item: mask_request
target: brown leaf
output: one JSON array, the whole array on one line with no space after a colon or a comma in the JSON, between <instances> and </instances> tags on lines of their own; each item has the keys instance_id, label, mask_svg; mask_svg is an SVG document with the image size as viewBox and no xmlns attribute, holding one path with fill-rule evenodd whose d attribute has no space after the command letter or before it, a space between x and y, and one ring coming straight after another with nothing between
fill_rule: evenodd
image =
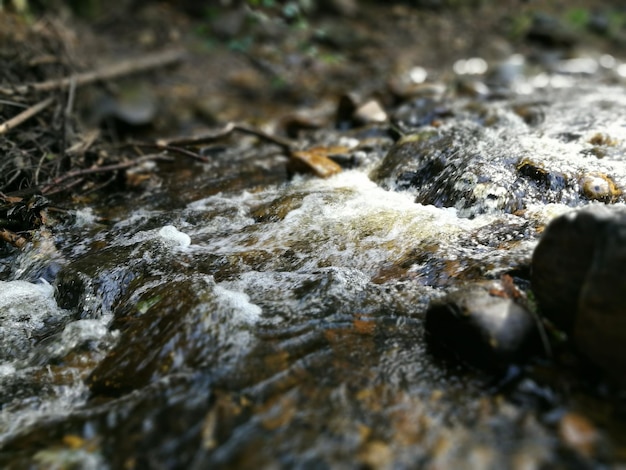
<instances>
[{"instance_id":1,"label":"brown leaf","mask_svg":"<svg viewBox=\"0 0 626 470\"><path fill-rule=\"evenodd\" d=\"M316 147L306 150L292 152L292 159L312 173L323 178L329 177L342 171L341 166L329 158L328 156L343 153L349 151L348 147L334 146L329 147Z\"/></svg>"}]
</instances>

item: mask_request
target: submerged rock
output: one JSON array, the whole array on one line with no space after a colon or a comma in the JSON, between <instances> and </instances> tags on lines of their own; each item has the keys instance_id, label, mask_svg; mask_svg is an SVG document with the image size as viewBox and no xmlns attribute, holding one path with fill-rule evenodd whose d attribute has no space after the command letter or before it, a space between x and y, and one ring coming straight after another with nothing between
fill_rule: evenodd
<instances>
[{"instance_id":1,"label":"submerged rock","mask_svg":"<svg viewBox=\"0 0 626 470\"><path fill-rule=\"evenodd\" d=\"M538 335L535 321L532 314L515 299L522 294L506 278L502 281L493 281L477 283L464 287L431 304L426 313L425 328L432 344L442 346L448 352L466 362L490 370L498 371L505 370L510 364L524 359L525 355L537 345Z\"/></svg>"},{"instance_id":2,"label":"submerged rock","mask_svg":"<svg viewBox=\"0 0 626 470\"><path fill-rule=\"evenodd\" d=\"M547 227L533 255L532 266L532 289L543 314L572 337L574 343L579 351L613 376L623 380L623 375L626 370L626 344L623 339L626 328L626 279L623 270L626 265L626 207L592 205L583 209L560 216Z\"/></svg>"}]
</instances>

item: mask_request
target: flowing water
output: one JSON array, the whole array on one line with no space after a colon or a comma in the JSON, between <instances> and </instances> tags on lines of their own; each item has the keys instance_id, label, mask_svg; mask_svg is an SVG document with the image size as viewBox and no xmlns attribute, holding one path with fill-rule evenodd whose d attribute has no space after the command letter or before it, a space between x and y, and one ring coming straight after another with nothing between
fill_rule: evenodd
<instances>
[{"instance_id":1,"label":"flowing water","mask_svg":"<svg viewBox=\"0 0 626 470\"><path fill-rule=\"evenodd\" d=\"M429 302L464 282L496 278L507 272L528 280L529 259L546 222L574 207L592 203L623 203L619 187L626 187L626 91L602 70L590 78L542 74L507 85L508 95L492 99L459 97L418 98L395 111L396 122L408 135L395 142L384 126L346 132L328 131L309 137L313 143L349 145L353 166L328 179L286 174L285 159L272 147L247 138L206 149L216 159L211 165L163 164L159 171L163 186L143 196L118 195L75 213L72 220L51 233L42 232L24 253L4 258L0 291L0 397L0 460L4 468L482 468L592 467L626 461L619 394L601 389L547 361L536 361L509 382L437 357L426 344L422 319ZM593 424L594 440L587 447L569 436L563 417L582 414ZM448 115L438 127L420 125L436 106L446 106Z\"/></svg>"}]
</instances>

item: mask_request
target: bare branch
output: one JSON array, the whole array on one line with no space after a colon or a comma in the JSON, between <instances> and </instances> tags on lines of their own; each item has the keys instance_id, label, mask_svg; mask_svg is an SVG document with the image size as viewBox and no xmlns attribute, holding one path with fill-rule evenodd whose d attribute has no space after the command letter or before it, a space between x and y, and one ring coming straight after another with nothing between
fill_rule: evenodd
<instances>
[{"instance_id":1,"label":"bare branch","mask_svg":"<svg viewBox=\"0 0 626 470\"><path fill-rule=\"evenodd\" d=\"M184 56L184 51L176 49L147 55L140 58L122 61L118 63L93 71L81 73L68 77L36 83L17 86L12 88L6 87L0 87L0 93L9 96L18 94L23 95L33 92L45 92L55 90L68 88L74 80L76 87L103 80L102 81L136 73L159 67L162 67L182 60Z\"/></svg>"},{"instance_id":2,"label":"bare branch","mask_svg":"<svg viewBox=\"0 0 626 470\"><path fill-rule=\"evenodd\" d=\"M201 155L195 152L176 146L170 145L166 145L159 143L151 143L131 142L123 145L126 147L130 147L150 149L154 150L163 151L171 153L177 154L188 157L206 163L210 161L208 158Z\"/></svg>"},{"instance_id":3,"label":"bare branch","mask_svg":"<svg viewBox=\"0 0 626 470\"><path fill-rule=\"evenodd\" d=\"M84 169L76 170L66 173L52 180L41 190L42 194L47 195L54 194L74 185L59 187L65 181L75 178L81 178L86 175L90 174L111 172L129 168L136 166L146 161L157 160L170 160L169 158L161 154L151 154L149 155L145 155L134 160L111 165L99 166Z\"/></svg>"},{"instance_id":4,"label":"bare branch","mask_svg":"<svg viewBox=\"0 0 626 470\"><path fill-rule=\"evenodd\" d=\"M39 102L20 113L14 117L6 121L0 125L0 134L5 133L21 124L32 117L39 113L51 104L55 100L51 97Z\"/></svg>"},{"instance_id":5,"label":"bare branch","mask_svg":"<svg viewBox=\"0 0 626 470\"><path fill-rule=\"evenodd\" d=\"M167 146L171 145L178 146L188 146L199 145L214 142L225 138L229 136L234 132L239 132L255 136L265 141L280 146L286 153L291 153L294 148L294 144L287 139L275 135L269 134L261 130L241 124L230 122L221 129L216 132L203 134L197 136L166 139L159 139L156 145Z\"/></svg>"},{"instance_id":6,"label":"bare branch","mask_svg":"<svg viewBox=\"0 0 626 470\"><path fill-rule=\"evenodd\" d=\"M0 240L4 241L15 247L20 249L24 247L27 243L27 239L22 236L17 234L14 232L7 229L1 228L0 231Z\"/></svg>"}]
</instances>

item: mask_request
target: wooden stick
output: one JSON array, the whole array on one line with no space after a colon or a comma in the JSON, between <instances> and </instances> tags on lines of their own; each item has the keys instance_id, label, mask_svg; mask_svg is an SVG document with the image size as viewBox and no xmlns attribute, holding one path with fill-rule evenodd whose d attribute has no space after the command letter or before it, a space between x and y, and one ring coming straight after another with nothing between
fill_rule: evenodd
<instances>
[{"instance_id":1,"label":"wooden stick","mask_svg":"<svg viewBox=\"0 0 626 470\"><path fill-rule=\"evenodd\" d=\"M14 95L18 94L23 95L32 92L46 92L59 89L64 89L70 86L73 80L77 87L98 81L112 79L148 70L153 68L162 67L179 61L183 59L185 52L181 50L171 50L147 55L142 57L123 61L94 71L85 72L63 78L36 83L17 86L12 88L4 87L0 87L0 94L9 95Z\"/></svg>"},{"instance_id":2,"label":"wooden stick","mask_svg":"<svg viewBox=\"0 0 626 470\"><path fill-rule=\"evenodd\" d=\"M0 240L4 241L15 247L20 249L24 247L27 243L27 239L22 236L15 233L7 229L2 228L0 231Z\"/></svg>"},{"instance_id":3,"label":"wooden stick","mask_svg":"<svg viewBox=\"0 0 626 470\"><path fill-rule=\"evenodd\" d=\"M51 104L54 100L54 98L50 97L39 102L32 106L10 119L1 124L0 125L0 134L6 133L8 131L16 127L37 114L43 110Z\"/></svg>"},{"instance_id":4,"label":"wooden stick","mask_svg":"<svg viewBox=\"0 0 626 470\"><path fill-rule=\"evenodd\" d=\"M294 151L294 144L287 139L275 135L269 134L261 130L243 125L230 122L221 129L215 132L189 137L165 139L159 139L156 145L165 146L173 146L182 147L186 146L197 145L214 142L225 138L229 136L234 132L238 132L255 136L267 142L275 144L282 148L285 152L290 153Z\"/></svg>"},{"instance_id":5,"label":"wooden stick","mask_svg":"<svg viewBox=\"0 0 626 470\"><path fill-rule=\"evenodd\" d=\"M294 144L290 141L284 138L275 135L269 134L263 131L243 125L238 124L235 125L233 130L258 137L261 139L279 146L287 153L291 154L294 150Z\"/></svg>"},{"instance_id":6,"label":"wooden stick","mask_svg":"<svg viewBox=\"0 0 626 470\"><path fill-rule=\"evenodd\" d=\"M161 151L173 153L188 157L206 163L210 161L208 158L186 149L176 146L160 144L161 143L152 143L130 142L131 143L124 144L123 147L134 147L138 149L142 148Z\"/></svg>"},{"instance_id":7,"label":"wooden stick","mask_svg":"<svg viewBox=\"0 0 626 470\"><path fill-rule=\"evenodd\" d=\"M53 194L60 191L53 191L54 187L69 179L80 177L90 174L109 172L130 168L146 161L155 160L171 160L168 157L161 154L152 154L150 155L145 155L134 160L120 163L77 170L66 173L50 181L41 191L44 195Z\"/></svg>"},{"instance_id":8,"label":"wooden stick","mask_svg":"<svg viewBox=\"0 0 626 470\"><path fill-rule=\"evenodd\" d=\"M167 146L172 145L181 147L199 145L214 142L218 140L223 139L231 135L235 126L234 122L229 122L221 129L215 132L205 133L195 136L178 137L159 139L156 141L156 145L163 146Z\"/></svg>"}]
</instances>

